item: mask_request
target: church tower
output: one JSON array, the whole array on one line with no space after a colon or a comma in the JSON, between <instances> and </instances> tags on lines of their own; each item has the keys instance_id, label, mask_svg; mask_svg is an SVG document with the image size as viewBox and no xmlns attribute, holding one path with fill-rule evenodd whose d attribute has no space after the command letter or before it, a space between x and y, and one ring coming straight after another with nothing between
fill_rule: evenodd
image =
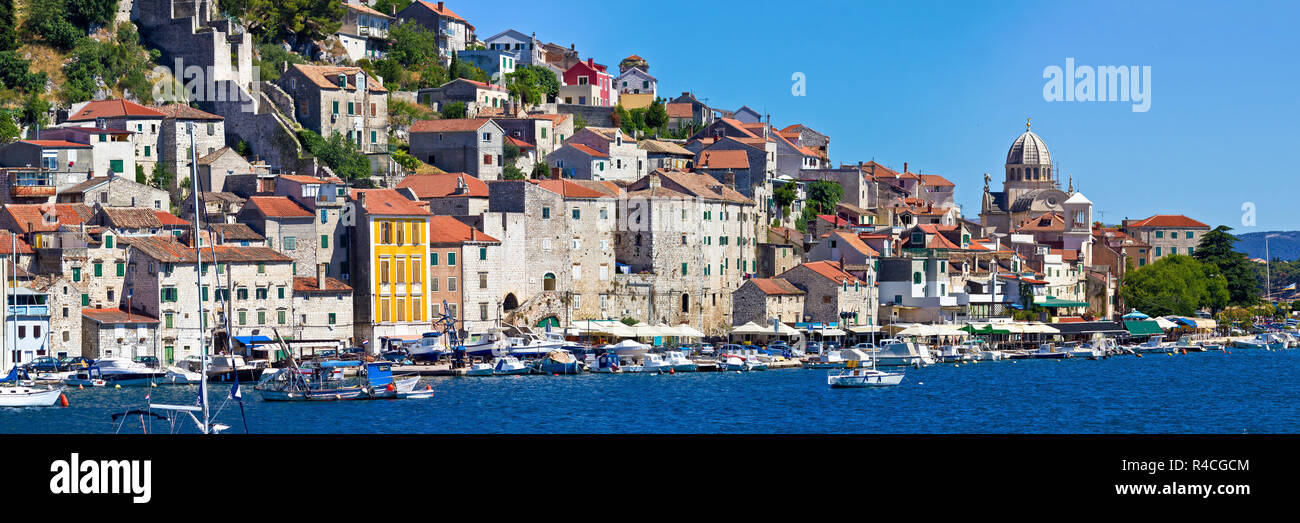
<instances>
[{"instance_id":1,"label":"church tower","mask_svg":"<svg viewBox=\"0 0 1300 523\"><path fill-rule=\"evenodd\" d=\"M1091 245L1093 241L1092 230L1092 202L1081 193L1075 191L1062 205L1065 221L1065 227L1062 240L1064 249L1074 249L1078 251L1081 259L1085 265L1091 265Z\"/></svg>"}]
</instances>

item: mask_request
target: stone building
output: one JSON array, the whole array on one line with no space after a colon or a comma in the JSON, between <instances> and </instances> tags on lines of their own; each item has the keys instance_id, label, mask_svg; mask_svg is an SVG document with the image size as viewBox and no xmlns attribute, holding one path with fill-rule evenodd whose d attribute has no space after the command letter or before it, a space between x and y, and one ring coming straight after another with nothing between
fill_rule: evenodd
<instances>
[{"instance_id":1,"label":"stone building","mask_svg":"<svg viewBox=\"0 0 1300 523\"><path fill-rule=\"evenodd\" d=\"M1123 220L1122 227L1124 232L1133 238L1150 246L1150 261L1153 263L1161 257L1171 255L1192 255L1205 233L1211 229L1208 225L1183 215L1156 215L1140 220Z\"/></svg>"},{"instance_id":2,"label":"stone building","mask_svg":"<svg viewBox=\"0 0 1300 523\"><path fill-rule=\"evenodd\" d=\"M99 128L117 129L133 132L130 136L134 144L136 152L135 162L142 167L146 173L151 173L155 163L161 160L159 152L163 121L166 115L155 108L144 106L128 100L118 99L96 100L73 106L66 123L75 126L90 125ZM134 177L134 171L125 174Z\"/></svg>"},{"instance_id":3,"label":"stone building","mask_svg":"<svg viewBox=\"0 0 1300 523\"><path fill-rule=\"evenodd\" d=\"M138 183L124 176L98 176L61 190L57 194L57 203L80 203L90 205L96 204L113 207L141 207L167 211L171 208L171 200L169 192Z\"/></svg>"},{"instance_id":4,"label":"stone building","mask_svg":"<svg viewBox=\"0 0 1300 523\"><path fill-rule=\"evenodd\" d=\"M327 264L327 276L348 280L350 264L346 242L348 227L344 225L346 208L346 186L341 179L333 177L326 178L298 175L283 175L276 178L275 195L287 197L314 216L315 236L311 238L311 248L315 249L315 264ZM308 265L301 265L300 270L307 271Z\"/></svg>"},{"instance_id":5,"label":"stone building","mask_svg":"<svg viewBox=\"0 0 1300 523\"><path fill-rule=\"evenodd\" d=\"M616 181L634 181L647 174L647 152L639 147L635 139L625 137L619 128L609 128L587 127L577 132L564 143L567 145L581 144L606 156L608 166L599 172L593 171L588 178Z\"/></svg>"},{"instance_id":6,"label":"stone building","mask_svg":"<svg viewBox=\"0 0 1300 523\"><path fill-rule=\"evenodd\" d=\"M53 201L58 186L70 186L84 181L93 175L94 167L93 149L90 145L60 140L21 140L0 146L0 202L7 204L38 204Z\"/></svg>"},{"instance_id":7,"label":"stone building","mask_svg":"<svg viewBox=\"0 0 1300 523\"><path fill-rule=\"evenodd\" d=\"M133 358L137 356L149 356L158 357L162 362L164 354L158 351L159 347L157 335L159 320L137 312L132 312L118 308L86 308L79 311L79 316L82 320L78 330L78 336L82 341L78 348L81 356L93 359L112 357Z\"/></svg>"},{"instance_id":8,"label":"stone building","mask_svg":"<svg viewBox=\"0 0 1300 523\"><path fill-rule=\"evenodd\" d=\"M231 188L227 187L226 176L254 174L260 172L257 168L246 160L230 147L222 147L210 153L199 157L197 173L202 192L231 192Z\"/></svg>"},{"instance_id":9,"label":"stone building","mask_svg":"<svg viewBox=\"0 0 1300 523\"><path fill-rule=\"evenodd\" d=\"M435 215L448 216L482 215L489 208L489 192L487 184L480 179L460 173L449 173L447 174L417 175L406 176L398 185L397 189L411 189L419 200L428 202L430 212Z\"/></svg>"},{"instance_id":10,"label":"stone building","mask_svg":"<svg viewBox=\"0 0 1300 523\"><path fill-rule=\"evenodd\" d=\"M465 104L467 117L485 117L490 113L499 113L507 107L509 100L509 94L504 87L462 78L458 78L449 81L436 88L425 88L417 90L416 97L418 102L439 111L443 110L447 104L459 102Z\"/></svg>"},{"instance_id":11,"label":"stone building","mask_svg":"<svg viewBox=\"0 0 1300 523\"><path fill-rule=\"evenodd\" d=\"M226 146L225 118L221 116L196 109L186 105L173 103L150 107L163 114L158 135L158 160L166 163L167 168L174 176L172 190L179 196L179 183L190 176L194 160L207 156ZM193 145L191 145L189 128L193 125Z\"/></svg>"},{"instance_id":12,"label":"stone building","mask_svg":"<svg viewBox=\"0 0 1300 523\"><path fill-rule=\"evenodd\" d=\"M224 327L228 309L233 336L271 335L271 328L290 330L293 293L292 259L266 247L215 246L202 248L203 262L202 289L195 285L200 276L195 266L199 253L169 237L137 237L130 240L125 292L133 296L133 310L159 319L158 338L162 349L158 352L160 360L167 364L198 354L203 341L200 336L214 327ZM199 315L200 304L203 308L203 317Z\"/></svg>"},{"instance_id":13,"label":"stone building","mask_svg":"<svg viewBox=\"0 0 1300 523\"><path fill-rule=\"evenodd\" d=\"M379 78L371 77L358 67L322 66L293 64L282 74L279 84L293 100L296 120L306 128L316 132L326 139L336 133L344 136L367 155L386 155L388 128L388 91Z\"/></svg>"},{"instance_id":14,"label":"stone building","mask_svg":"<svg viewBox=\"0 0 1300 523\"><path fill-rule=\"evenodd\" d=\"M1022 222L1030 216L1054 211L1063 212L1062 204L1071 196L1060 189L1050 153L1044 141L1036 134L1030 131L1028 122L1025 132L1016 138L1007 152L1004 168L1005 176L1002 192L989 191L990 176L986 175L984 193L981 208L980 223L998 232L1007 233L1017 224Z\"/></svg>"},{"instance_id":15,"label":"stone building","mask_svg":"<svg viewBox=\"0 0 1300 523\"><path fill-rule=\"evenodd\" d=\"M31 283L33 289L45 295L49 314L48 354L60 358L82 356L82 338L81 291L84 285L72 281L71 277L64 273L35 277Z\"/></svg>"},{"instance_id":16,"label":"stone building","mask_svg":"<svg viewBox=\"0 0 1300 523\"><path fill-rule=\"evenodd\" d=\"M505 275L499 270L501 242L468 225L448 216L433 216L430 220L429 250L430 254L428 293L433 313L444 312L458 319L458 326L470 332L480 332L499 323L502 313L501 279Z\"/></svg>"},{"instance_id":17,"label":"stone building","mask_svg":"<svg viewBox=\"0 0 1300 523\"><path fill-rule=\"evenodd\" d=\"M424 120L413 123L410 129L410 154L415 157L446 172L462 172L483 180L501 180L504 166L504 130L490 118L465 119Z\"/></svg>"},{"instance_id":18,"label":"stone building","mask_svg":"<svg viewBox=\"0 0 1300 523\"><path fill-rule=\"evenodd\" d=\"M875 316L876 300L872 299L871 292L872 285L845 271L838 262L826 261L803 263L781 274L780 278L784 279L806 293L803 315L804 321L821 323L838 322L849 325L876 325ZM841 312L850 315L847 319L841 318Z\"/></svg>"},{"instance_id":19,"label":"stone building","mask_svg":"<svg viewBox=\"0 0 1300 523\"><path fill-rule=\"evenodd\" d=\"M136 177L136 148L131 138L134 133L126 130L85 126L87 127L58 127L41 130L39 134L42 140L60 140L88 145L91 147L90 155L94 159L89 172L95 177L122 176ZM57 184L62 188L67 186L70 180L66 177Z\"/></svg>"},{"instance_id":20,"label":"stone building","mask_svg":"<svg viewBox=\"0 0 1300 523\"><path fill-rule=\"evenodd\" d=\"M353 294L352 288L338 279L327 277L322 266L317 266L317 274L313 276L298 276L293 279L293 312L295 323L290 331L293 339L290 344L300 351L306 345L328 348L332 348L342 342L350 343L355 339L352 314Z\"/></svg>"},{"instance_id":21,"label":"stone building","mask_svg":"<svg viewBox=\"0 0 1300 523\"><path fill-rule=\"evenodd\" d=\"M749 322L767 326L772 318L787 324L802 322L807 293L783 278L753 278L745 281L732 295L732 311L731 320L733 325L742 325Z\"/></svg>"},{"instance_id":22,"label":"stone building","mask_svg":"<svg viewBox=\"0 0 1300 523\"><path fill-rule=\"evenodd\" d=\"M300 206L295 202L284 196L254 196L247 201L236 218L237 222L246 224L265 238L267 247L274 249L294 260L293 274L297 276L298 270L309 271L318 264L317 233L315 215Z\"/></svg>"},{"instance_id":23,"label":"stone building","mask_svg":"<svg viewBox=\"0 0 1300 523\"><path fill-rule=\"evenodd\" d=\"M346 10L342 23L334 36L339 39L346 51L348 59L355 61L363 59L377 60L385 56L388 45L388 26L394 21L394 17L375 10L367 6L344 2Z\"/></svg>"}]
</instances>

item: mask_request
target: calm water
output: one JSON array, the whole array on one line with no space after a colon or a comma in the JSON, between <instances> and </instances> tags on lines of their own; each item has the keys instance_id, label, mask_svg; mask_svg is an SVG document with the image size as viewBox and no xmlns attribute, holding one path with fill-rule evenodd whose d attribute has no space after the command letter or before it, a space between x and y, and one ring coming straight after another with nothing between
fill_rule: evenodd
<instances>
[{"instance_id":1,"label":"calm water","mask_svg":"<svg viewBox=\"0 0 1300 523\"><path fill-rule=\"evenodd\" d=\"M797 369L747 373L683 373L675 375L607 375L464 378L425 378L435 391L433 399L310 403L267 403L248 384L243 389L250 432L265 433L1287 433L1300 432L1300 410L1297 406L1299 349L1275 352L1236 350L1229 354L1215 352L1173 356L1119 357L1106 360L1029 360L909 369L902 385L896 388L829 390L825 370ZM70 408L0 409L0 433L112 433L109 414L144 404L145 388L101 389L69 390ZM153 390L154 402L185 403L192 402L197 386L164 386ZM232 402L218 418L241 432L237 406ZM213 385L214 408L224 400L229 386ZM138 423L122 432L140 432Z\"/></svg>"}]
</instances>

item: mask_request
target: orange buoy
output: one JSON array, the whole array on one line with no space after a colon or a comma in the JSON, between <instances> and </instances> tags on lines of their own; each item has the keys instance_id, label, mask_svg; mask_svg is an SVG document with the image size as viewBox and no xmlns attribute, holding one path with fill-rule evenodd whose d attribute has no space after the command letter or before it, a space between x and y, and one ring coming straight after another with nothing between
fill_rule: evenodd
<instances>
[{"instance_id":1,"label":"orange buoy","mask_svg":"<svg viewBox=\"0 0 1300 523\"><path fill-rule=\"evenodd\" d=\"M675 374L675 369L670 369L669 372L669 374Z\"/></svg>"},{"instance_id":2,"label":"orange buoy","mask_svg":"<svg viewBox=\"0 0 1300 523\"><path fill-rule=\"evenodd\" d=\"M59 398L59 402L61 406L66 407L69 405L69 402L66 395L67 394L61 393Z\"/></svg>"},{"instance_id":3,"label":"orange buoy","mask_svg":"<svg viewBox=\"0 0 1300 523\"><path fill-rule=\"evenodd\" d=\"M432 389L431 385L426 385L426 390L431 391Z\"/></svg>"},{"instance_id":4,"label":"orange buoy","mask_svg":"<svg viewBox=\"0 0 1300 523\"><path fill-rule=\"evenodd\" d=\"M386 386L386 391L388 391L390 392L395 390L394 384L390 383Z\"/></svg>"},{"instance_id":5,"label":"orange buoy","mask_svg":"<svg viewBox=\"0 0 1300 523\"><path fill-rule=\"evenodd\" d=\"M80 383L78 386L78 390L84 390L84 388Z\"/></svg>"}]
</instances>

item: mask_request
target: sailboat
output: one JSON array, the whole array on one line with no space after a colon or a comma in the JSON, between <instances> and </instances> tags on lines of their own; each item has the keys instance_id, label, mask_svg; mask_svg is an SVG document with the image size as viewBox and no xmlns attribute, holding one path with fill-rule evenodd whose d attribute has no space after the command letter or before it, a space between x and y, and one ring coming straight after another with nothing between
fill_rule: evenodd
<instances>
[{"instance_id":1,"label":"sailboat","mask_svg":"<svg viewBox=\"0 0 1300 523\"><path fill-rule=\"evenodd\" d=\"M893 386L899 385L904 377L904 372L889 372L881 371L876 368L876 351L871 353L870 367L862 366L862 360L849 360L846 367L828 374L827 383L832 388L859 388Z\"/></svg>"}]
</instances>

